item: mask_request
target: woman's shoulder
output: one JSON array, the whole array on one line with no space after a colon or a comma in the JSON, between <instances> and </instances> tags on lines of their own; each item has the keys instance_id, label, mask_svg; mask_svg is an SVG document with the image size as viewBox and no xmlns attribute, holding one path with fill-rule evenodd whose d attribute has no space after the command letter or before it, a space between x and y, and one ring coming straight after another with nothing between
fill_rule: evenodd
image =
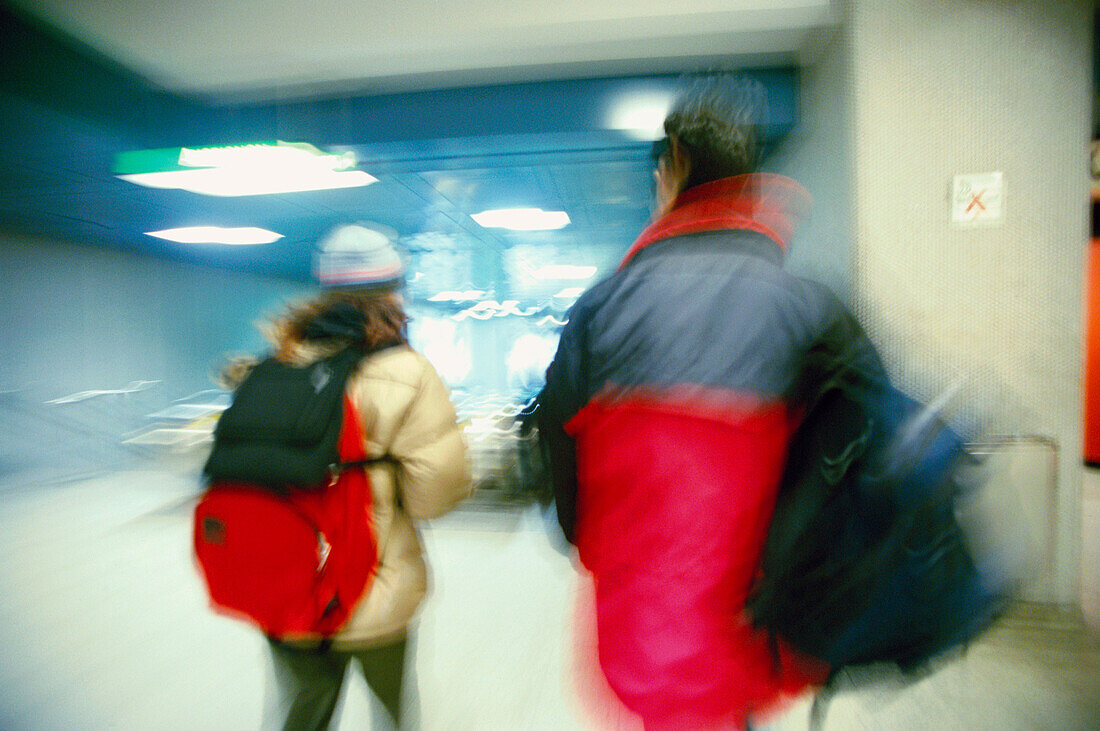
<instances>
[{"instance_id":1,"label":"woman's shoulder","mask_svg":"<svg viewBox=\"0 0 1100 731\"><path fill-rule=\"evenodd\" d=\"M364 379L392 381L414 387L421 383L426 374L433 371L433 367L425 356L407 345L398 345L381 350L365 358L358 374Z\"/></svg>"}]
</instances>

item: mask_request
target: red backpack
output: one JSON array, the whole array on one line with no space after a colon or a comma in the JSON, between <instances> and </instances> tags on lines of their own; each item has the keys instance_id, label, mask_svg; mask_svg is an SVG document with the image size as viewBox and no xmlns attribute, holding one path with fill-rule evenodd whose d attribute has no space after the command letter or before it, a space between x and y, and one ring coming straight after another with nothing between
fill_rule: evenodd
<instances>
[{"instance_id":1,"label":"red backpack","mask_svg":"<svg viewBox=\"0 0 1100 731\"><path fill-rule=\"evenodd\" d=\"M343 393L346 376L359 358L345 356L320 362L304 370L269 359L258 366L238 390L232 406L223 414L215 434L215 445L205 469L211 483L194 511L193 542L196 560L215 610L257 624L267 635L279 639L324 640L339 631L364 593L377 566L377 550L372 517L372 495L360 422L352 401ZM308 469L310 461L325 465L323 473Z\"/></svg>"}]
</instances>

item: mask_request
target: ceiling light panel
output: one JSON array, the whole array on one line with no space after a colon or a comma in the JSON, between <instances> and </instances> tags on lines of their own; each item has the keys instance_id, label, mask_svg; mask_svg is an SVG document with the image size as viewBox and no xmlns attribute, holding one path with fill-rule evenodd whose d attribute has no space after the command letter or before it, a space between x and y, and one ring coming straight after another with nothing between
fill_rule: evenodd
<instances>
[{"instance_id":1,"label":"ceiling light panel","mask_svg":"<svg viewBox=\"0 0 1100 731\"><path fill-rule=\"evenodd\" d=\"M147 232L147 235L179 243L198 244L257 245L271 243L283 237L282 235L271 231L256 227L193 226Z\"/></svg>"},{"instance_id":2,"label":"ceiling light panel","mask_svg":"<svg viewBox=\"0 0 1100 731\"><path fill-rule=\"evenodd\" d=\"M187 190L194 193L219 197L278 194L366 186L378 180L364 171L354 170L357 161L353 153L330 154L306 143L277 142L244 145L135 151L116 155L115 174L122 180L151 188Z\"/></svg>"},{"instance_id":3,"label":"ceiling light panel","mask_svg":"<svg viewBox=\"0 0 1100 731\"><path fill-rule=\"evenodd\" d=\"M555 230L563 228L571 222L567 213L563 211L545 211L539 208L509 208L507 209L493 209L470 215L472 219L484 228L498 228L519 231Z\"/></svg>"}]
</instances>

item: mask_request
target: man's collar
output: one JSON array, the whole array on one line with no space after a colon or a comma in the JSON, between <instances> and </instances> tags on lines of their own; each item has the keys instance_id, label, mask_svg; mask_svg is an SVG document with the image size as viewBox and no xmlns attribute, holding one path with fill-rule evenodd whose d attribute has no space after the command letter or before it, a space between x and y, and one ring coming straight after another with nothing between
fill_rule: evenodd
<instances>
[{"instance_id":1,"label":"man's collar","mask_svg":"<svg viewBox=\"0 0 1100 731\"><path fill-rule=\"evenodd\" d=\"M777 174L755 173L716 180L689 188L677 197L670 211L645 229L626 254L620 266L625 266L641 249L657 241L687 234L721 230L750 230L766 235L785 252L798 220L809 210L811 199L808 192L794 180Z\"/></svg>"}]
</instances>

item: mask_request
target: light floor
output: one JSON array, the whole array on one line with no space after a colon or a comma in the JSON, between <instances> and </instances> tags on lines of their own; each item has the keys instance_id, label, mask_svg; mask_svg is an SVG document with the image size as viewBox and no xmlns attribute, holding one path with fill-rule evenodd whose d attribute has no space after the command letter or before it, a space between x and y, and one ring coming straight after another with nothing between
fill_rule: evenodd
<instances>
[{"instance_id":1,"label":"light floor","mask_svg":"<svg viewBox=\"0 0 1100 731\"><path fill-rule=\"evenodd\" d=\"M190 558L189 511L198 486L189 471L149 467L61 485L23 484L0 492L0 729L260 729L266 668L263 641L250 629L209 612ZM423 728L444 730L636 728L622 713L580 702L592 684L575 660L575 615L582 585L569 558L555 550L546 537L538 509L510 513L462 511L423 529L435 585L417 632L416 662ZM901 690L887 685L839 695L829 706L825 729L1100 729L1100 648L1075 618L1023 607L960 658L931 677ZM370 729L372 712L365 685L357 676L347 685L339 729ZM801 700L772 728L806 729L809 701Z\"/></svg>"}]
</instances>

